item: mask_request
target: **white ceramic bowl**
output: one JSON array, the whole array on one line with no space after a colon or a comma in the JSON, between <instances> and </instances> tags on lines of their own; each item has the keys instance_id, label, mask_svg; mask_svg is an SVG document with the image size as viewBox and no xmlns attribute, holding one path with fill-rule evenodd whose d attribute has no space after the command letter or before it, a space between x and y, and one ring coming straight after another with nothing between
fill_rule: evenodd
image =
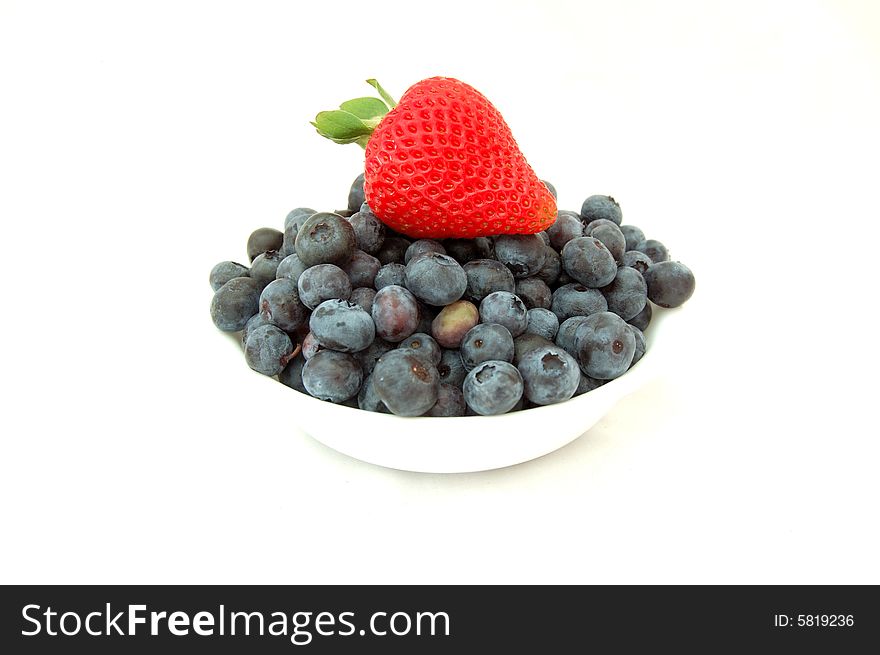
<instances>
[{"instance_id":1,"label":"white ceramic bowl","mask_svg":"<svg viewBox=\"0 0 880 655\"><path fill-rule=\"evenodd\" d=\"M653 319L646 332L647 350L642 359L624 375L594 390L563 403L520 411L498 416L442 417L420 417L410 418L364 411L315 399L257 374L267 384L282 388L291 419L302 431L329 447L359 460L391 468L411 471L441 473L470 472L506 467L545 455L573 441L595 425L619 400L639 388L662 370L661 362L679 340L672 337L680 323L681 309L665 310L655 307Z\"/></svg>"}]
</instances>

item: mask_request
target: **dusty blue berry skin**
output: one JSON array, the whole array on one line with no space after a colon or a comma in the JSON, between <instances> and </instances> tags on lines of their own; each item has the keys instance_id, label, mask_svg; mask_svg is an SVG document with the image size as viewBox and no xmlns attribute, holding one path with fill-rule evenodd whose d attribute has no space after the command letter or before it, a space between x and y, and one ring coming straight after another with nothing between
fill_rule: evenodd
<instances>
[{"instance_id":1,"label":"dusty blue berry skin","mask_svg":"<svg viewBox=\"0 0 880 655\"><path fill-rule=\"evenodd\" d=\"M507 267L513 274L514 278L524 278L529 277L537 273L543 265L545 257L545 244L542 238L535 234L528 234L524 235L501 235L495 238L494 242L495 258Z\"/></svg>"},{"instance_id":2,"label":"dusty blue berry skin","mask_svg":"<svg viewBox=\"0 0 880 655\"><path fill-rule=\"evenodd\" d=\"M374 279L374 286L377 291L384 287L392 285L405 286L405 272L406 268L403 264L395 263L389 263L380 267Z\"/></svg>"},{"instance_id":3,"label":"dusty blue berry skin","mask_svg":"<svg viewBox=\"0 0 880 655\"><path fill-rule=\"evenodd\" d=\"M639 243L635 249L645 254L651 259L654 264L669 260L669 253L667 248L659 241L653 239L649 239Z\"/></svg>"},{"instance_id":4,"label":"dusty blue berry skin","mask_svg":"<svg viewBox=\"0 0 880 655\"><path fill-rule=\"evenodd\" d=\"M325 263L340 265L345 263L356 250L356 238L351 224L344 218L334 213L321 212L313 215L306 220L299 229L295 241L295 250L303 264L310 266Z\"/></svg>"},{"instance_id":5,"label":"dusty blue berry skin","mask_svg":"<svg viewBox=\"0 0 880 655\"><path fill-rule=\"evenodd\" d=\"M211 302L210 313L215 326L222 331L235 332L243 329L248 320L259 311L259 300L263 285L250 277L238 277L230 280L215 292Z\"/></svg>"},{"instance_id":6,"label":"dusty blue berry skin","mask_svg":"<svg viewBox=\"0 0 880 655\"><path fill-rule=\"evenodd\" d=\"M250 368L267 376L274 376L280 374L292 357L294 346L290 338L284 331L272 325L264 325L250 331L244 349L245 357Z\"/></svg>"},{"instance_id":7,"label":"dusty blue berry skin","mask_svg":"<svg viewBox=\"0 0 880 655\"><path fill-rule=\"evenodd\" d=\"M374 299L371 313L375 326L377 336L392 343L398 343L415 332L419 324L419 305L414 295L404 287L396 285L391 285L379 289Z\"/></svg>"},{"instance_id":8,"label":"dusty blue berry skin","mask_svg":"<svg viewBox=\"0 0 880 655\"><path fill-rule=\"evenodd\" d=\"M551 246L558 251L562 249L566 243L572 239L579 237L584 236L584 225L579 214L565 210L558 210L555 222L545 230L549 238Z\"/></svg>"},{"instance_id":9,"label":"dusty blue berry skin","mask_svg":"<svg viewBox=\"0 0 880 655\"><path fill-rule=\"evenodd\" d=\"M642 275L634 268L622 266L618 270L613 282L601 290L607 302L608 310L618 315L626 322L641 313L647 301L647 285Z\"/></svg>"},{"instance_id":10,"label":"dusty blue berry skin","mask_svg":"<svg viewBox=\"0 0 880 655\"><path fill-rule=\"evenodd\" d=\"M284 224L285 230L292 223L299 221L298 225L317 212L317 211L311 208L299 207L290 211L285 218Z\"/></svg>"},{"instance_id":11,"label":"dusty blue berry skin","mask_svg":"<svg viewBox=\"0 0 880 655\"><path fill-rule=\"evenodd\" d=\"M280 252L271 250L259 255L253 260L250 271L250 277L259 283L260 287L264 287L272 281L276 279L277 274L277 270L283 258Z\"/></svg>"},{"instance_id":12,"label":"dusty blue berry skin","mask_svg":"<svg viewBox=\"0 0 880 655\"><path fill-rule=\"evenodd\" d=\"M591 230L589 236L600 240L606 247L612 255L617 264L621 264L626 248L626 243L624 235L616 225L610 224L597 227Z\"/></svg>"},{"instance_id":13,"label":"dusty blue berry skin","mask_svg":"<svg viewBox=\"0 0 880 655\"><path fill-rule=\"evenodd\" d=\"M360 365L352 355L332 350L322 350L307 360L302 370L302 384L310 395L321 400L337 403L342 403L357 395L363 380L363 375Z\"/></svg>"},{"instance_id":14,"label":"dusty blue berry skin","mask_svg":"<svg viewBox=\"0 0 880 655\"><path fill-rule=\"evenodd\" d=\"M441 362L441 348L437 342L428 334L417 331L399 343L398 348L409 348L418 356L422 358L428 363L435 367Z\"/></svg>"},{"instance_id":15,"label":"dusty blue berry skin","mask_svg":"<svg viewBox=\"0 0 880 655\"><path fill-rule=\"evenodd\" d=\"M443 243L447 253L463 265L473 260L490 257L492 252L491 244L487 238L483 237L479 237L474 239L447 239Z\"/></svg>"},{"instance_id":16,"label":"dusty blue berry skin","mask_svg":"<svg viewBox=\"0 0 880 655\"><path fill-rule=\"evenodd\" d=\"M427 304L441 307L449 304L461 298L467 286L467 277L461 265L450 256L434 252L426 252L419 256L415 257L406 265L405 276L406 287L418 298Z\"/></svg>"},{"instance_id":17,"label":"dusty blue berry skin","mask_svg":"<svg viewBox=\"0 0 880 655\"><path fill-rule=\"evenodd\" d=\"M611 196L599 195L594 195L589 197L583 202L580 214L585 224L589 224L592 220L603 219L611 220L619 226L622 222L622 212L620 206Z\"/></svg>"},{"instance_id":18,"label":"dusty blue berry skin","mask_svg":"<svg viewBox=\"0 0 880 655\"><path fill-rule=\"evenodd\" d=\"M294 253L285 257L279 264L276 270L276 279L280 279L287 278L297 283L299 277L307 268L301 261L297 255Z\"/></svg>"},{"instance_id":19,"label":"dusty blue berry skin","mask_svg":"<svg viewBox=\"0 0 880 655\"><path fill-rule=\"evenodd\" d=\"M305 358L300 353L289 361L287 365L278 376L279 381L289 387L304 394L308 393L303 384L302 377L302 370L306 362Z\"/></svg>"},{"instance_id":20,"label":"dusty blue berry skin","mask_svg":"<svg viewBox=\"0 0 880 655\"><path fill-rule=\"evenodd\" d=\"M298 208L291 211L286 217L281 250L283 256L287 257L295 252L295 240L301 226L313 215L317 213L315 210L308 208Z\"/></svg>"},{"instance_id":21,"label":"dusty blue berry skin","mask_svg":"<svg viewBox=\"0 0 880 655\"><path fill-rule=\"evenodd\" d=\"M634 366L645 354L647 346L645 337L642 331L631 324L627 324L635 339L635 348L632 362L631 362L630 367Z\"/></svg>"},{"instance_id":22,"label":"dusty blue berry skin","mask_svg":"<svg viewBox=\"0 0 880 655\"><path fill-rule=\"evenodd\" d=\"M556 346L554 342L542 336L527 332L514 339L514 349L515 349L513 361L514 365L518 365L521 359L527 354L535 349L547 346Z\"/></svg>"},{"instance_id":23,"label":"dusty blue berry skin","mask_svg":"<svg viewBox=\"0 0 880 655\"><path fill-rule=\"evenodd\" d=\"M357 401L358 407L362 410L388 414L391 413L376 393L371 374L366 374L360 390L357 396Z\"/></svg>"},{"instance_id":24,"label":"dusty blue berry skin","mask_svg":"<svg viewBox=\"0 0 880 655\"><path fill-rule=\"evenodd\" d=\"M403 416L419 416L430 410L437 401L440 383L439 373L436 368L407 348L399 348L391 351L382 356L375 366L372 376L373 385L378 396L393 414Z\"/></svg>"},{"instance_id":25,"label":"dusty blue berry skin","mask_svg":"<svg viewBox=\"0 0 880 655\"><path fill-rule=\"evenodd\" d=\"M555 339L556 344L571 354L576 357L577 351L575 344L576 331L586 320L587 316L574 316L565 320L561 323Z\"/></svg>"},{"instance_id":26,"label":"dusty blue berry skin","mask_svg":"<svg viewBox=\"0 0 880 655\"><path fill-rule=\"evenodd\" d=\"M478 414L483 415L498 415L511 411L520 400L523 393L523 379L516 367L505 361L487 361L480 364L469 372L463 383L463 393L466 404Z\"/></svg>"},{"instance_id":27,"label":"dusty blue berry skin","mask_svg":"<svg viewBox=\"0 0 880 655\"><path fill-rule=\"evenodd\" d=\"M243 348L246 344L247 338L252 330L262 326L272 324L259 313L251 317L246 323L241 332L240 341Z\"/></svg>"},{"instance_id":28,"label":"dusty blue berry skin","mask_svg":"<svg viewBox=\"0 0 880 655\"><path fill-rule=\"evenodd\" d=\"M478 307L481 323L494 323L502 325L515 337L525 332L528 322L526 306L520 298L513 293L498 291L490 294L483 299Z\"/></svg>"},{"instance_id":29,"label":"dusty blue berry skin","mask_svg":"<svg viewBox=\"0 0 880 655\"><path fill-rule=\"evenodd\" d=\"M379 260L375 257L361 250L356 250L351 257L348 262L341 267L347 274L351 283L352 288L363 287L373 287L376 276L381 267Z\"/></svg>"},{"instance_id":30,"label":"dusty blue berry skin","mask_svg":"<svg viewBox=\"0 0 880 655\"><path fill-rule=\"evenodd\" d=\"M526 399L538 405L549 405L565 401L573 397L579 385L581 372L577 362L566 350L554 345L535 348L519 359L518 368L524 383L524 395Z\"/></svg>"},{"instance_id":31,"label":"dusty blue berry skin","mask_svg":"<svg viewBox=\"0 0 880 655\"><path fill-rule=\"evenodd\" d=\"M442 349L440 364L437 365L437 369L440 376L441 383L448 384L454 386L460 387L467 373L467 370L462 361L459 349Z\"/></svg>"},{"instance_id":32,"label":"dusty blue berry skin","mask_svg":"<svg viewBox=\"0 0 880 655\"><path fill-rule=\"evenodd\" d=\"M563 248L561 254L562 265L565 272L578 282L587 287L594 288L599 288L608 284L613 280L617 270L617 265L614 257L605 245L598 239L591 237L580 237L570 240Z\"/></svg>"},{"instance_id":33,"label":"dusty blue berry skin","mask_svg":"<svg viewBox=\"0 0 880 655\"><path fill-rule=\"evenodd\" d=\"M561 257L557 251L549 245L545 247L545 258L543 266L534 276L544 281L548 286L552 286L558 282L562 270L561 263Z\"/></svg>"},{"instance_id":34,"label":"dusty blue berry skin","mask_svg":"<svg viewBox=\"0 0 880 655\"><path fill-rule=\"evenodd\" d=\"M390 263L395 263L404 264L405 260L405 254L411 242L403 237L397 236L391 236L386 233L386 237L381 249L375 254L383 265Z\"/></svg>"},{"instance_id":35,"label":"dusty blue berry skin","mask_svg":"<svg viewBox=\"0 0 880 655\"><path fill-rule=\"evenodd\" d=\"M644 332L647 328L651 321L653 312L652 306L650 302L647 302L641 312L637 315L629 320L628 323Z\"/></svg>"},{"instance_id":36,"label":"dusty blue berry skin","mask_svg":"<svg viewBox=\"0 0 880 655\"><path fill-rule=\"evenodd\" d=\"M370 375L376 363L383 355L391 350L395 349L396 345L388 342L380 338L376 338L368 347L360 351L355 352L354 355L361 365L365 375Z\"/></svg>"},{"instance_id":37,"label":"dusty blue berry skin","mask_svg":"<svg viewBox=\"0 0 880 655\"><path fill-rule=\"evenodd\" d=\"M508 329L502 325L491 323L480 323L469 330L463 338L459 350L462 363L467 370L471 370L481 362L491 360L497 360L512 362L515 354L514 340Z\"/></svg>"},{"instance_id":38,"label":"dusty blue berry skin","mask_svg":"<svg viewBox=\"0 0 880 655\"><path fill-rule=\"evenodd\" d=\"M584 236L592 236L592 232L596 229L603 226L612 227L620 227L615 223L607 219L597 219L584 226Z\"/></svg>"},{"instance_id":39,"label":"dusty blue berry skin","mask_svg":"<svg viewBox=\"0 0 880 655\"><path fill-rule=\"evenodd\" d=\"M209 280L212 290L216 292L221 287L230 280L237 277L249 277L249 269L241 264L230 261L225 261L219 263L212 268L209 276Z\"/></svg>"},{"instance_id":40,"label":"dusty blue berry skin","mask_svg":"<svg viewBox=\"0 0 880 655\"><path fill-rule=\"evenodd\" d=\"M308 310L300 300L296 283L288 278L274 280L263 289L260 298L260 315L267 321L275 325L285 332L294 332L304 326L308 318Z\"/></svg>"},{"instance_id":41,"label":"dusty blue berry skin","mask_svg":"<svg viewBox=\"0 0 880 655\"><path fill-rule=\"evenodd\" d=\"M362 350L368 347L375 337L375 327L371 316L360 307L344 300L332 299L323 302L313 311L309 320L309 327L321 345L337 351L350 353Z\"/></svg>"},{"instance_id":42,"label":"dusty blue berry skin","mask_svg":"<svg viewBox=\"0 0 880 655\"><path fill-rule=\"evenodd\" d=\"M624 255L622 262L621 261L622 266L626 266L634 269L644 276L647 269L654 263L649 256L639 251L632 250L628 250Z\"/></svg>"},{"instance_id":43,"label":"dusty blue berry skin","mask_svg":"<svg viewBox=\"0 0 880 655\"><path fill-rule=\"evenodd\" d=\"M350 302L358 305L367 312L371 314L372 308L372 304L376 294L376 290L368 287L360 287L353 289L349 299Z\"/></svg>"},{"instance_id":44,"label":"dusty blue berry skin","mask_svg":"<svg viewBox=\"0 0 880 655\"><path fill-rule=\"evenodd\" d=\"M462 266L467 278L465 297L474 302L478 303L491 293L498 291L506 291L511 293L515 292L515 278L509 269L501 263L492 259L475 259L470 261Z\"/></svg>"},{"instance_id":45,"label":"dusty blue berry skin","mask_svg":"<svg viewBox=\"0 0 880 655\"><path fill-rule=\"evenodd\" d=\"M645 274L648 296L652 302L662 307L669 308L679 307L691 297L695 289L695 278L691 270L681 262L671 261L664 261L652 265Z\"/></svg>"},{"instance_id":46,"label":"dusty blue berry skin","mask_svg":"<svg viewBox=\"0 0 880 655\"><path fill-rule=\"evenodd\" d=\"M348 219L354 231L356 240L357 248L375 256L381 249L384 243L386 236L386 226L373 214L368 205L364 203L359 211L354 214Z\"/></svg>"},{"instance_id":47,"label":"dusty blue berry skin","mask_svg":"<svg viewBox=\"0 0 880 655\"><path fill-rule=\"evenodd\" d=\"M347 207L349 211L357 212L365 201L365 192L364 188L365 176L362 172L356 177L352 183L349 191Z\"/></svg>"},{"instance_id":48,"label":"dusty blue berry skin","mask_svg":"<svg viewBox=\"0 0 880 655\"><path fill-rule=\"evenodd\" d=\"M431 239L420 239L411 243L407 249L404 256L404 263L407 264L415 257L429 252L433 252L441 254L447 254L445 247L438 241Z\"/></svg>"},{"instance_id":49,"label":"dusty blue berry skin","mask_svg":"<svg viewBox=\"0 0 880 655\"><path fill-rule=\"evenodd\" d=\"M466 405L463 394L460 388L441 383L438 392L438 398L435 405L424 415L438 417L461 416L465 416Z\"/></svg>"},{"instance_id":50,"label":"dusty blue berry skin","mask_svg":"<svg viewBox=\"0 0 880 655\"><path fill-rule=\"evenodd\" d=\"M614 379L626 372L632 361L635 351L635 337L624 320L610 312L602 312L588 316L575 332L575 341L576 357L582 371L590 377L607 380Z\"/></svg>"},{"instance_id":51,"label":"dusty blue berry skin","mask_svg":"<svg viewBox=\"0 0 880 655\"><path fill-rule=\"evenodd\" d=\"M319 264L308 268L299 277L297 283L299 297L303 304L310 309L314 309L323 302L330 299L349 300L352 290L352 285L348 275L338 266L331 264Z\"/></svg>"},{"instance_id":52,"label":"dusty blue berry skin","mask_svg":"<svg viewBox=\"0 0 880 655\"><path fill-rule=\"evenodd\" d=\"M581 372L579 384L574 396L578 396L593 390L607 383L607 380L598 380L585 375Z\"/></svg>"},{"instance_id":53,"label":"dusty blue berry skin","mask_svg":"<svg viewBox=\"0 0 880 655\"><path fill-rule=\"evenodd\" d=\"M515 293L523 302L528 310L537 307L548 309L551 307L552 293L548 285L542 280L536 277L516 280Z\"/></svg>"},{"instance_id":54,"label":"dusty blue berry skin","mask_svg":"<svg viewBox=\"0 0 880 655\"><path fill-rule=\"evenodd\" d=\"M533 308L528 310L527 315L527 322L526 333L531 333L539 335L552 341L555 337L559 327L559 320L555 313L548 309L544 308Z\"/></svg>"},{"instance_id":55,"label":"dusty blue berry skin","mask_svg":"<svg viewBox=\"0 0 880 655\"><path fill-rule=\"evenodd\" d=\"M630 251L634 250L638 244L646 239L646 238L643 232L639 227L632 225L621 225L620 229L625 238L626 246L626 251Z\"/></svg>"},{"instance_id":56,"label":"dusty blue berry skin","mask_svg":"<svg viewBox=\"0 0 880 655\"><path fill-rule=\"evenodd\" d=\"M256 229L248 238L246 250L251 263L258 255L270 250L281 251L284 236L282 232L273 228L264 227Z\"/></svg>"},{"instance_id":57,"label":"dusty blue berry skin","mask_svg":"<svg viewBox=\"0 0 880 655\"><path fill-rule=\"evenodd\" d=\"M316 336L310 330L303 338L301 346L301 350L303 357L307 360L326 347L321 345Z\"/></svg>"},{"instance_id":58,"label":"dusty blue berry skin","mask_svg":"<svg viewBox=\"0 0 880 655\"><path fill-rule=\"evenodd\" d=\"M592 289L578 283L570 283L556 289L553 293L551 304L551 309L561 322L574 316L584 316L598 312L607 311L607 301L599 289Z\"/></svg>"},{"instance_id":59,"label":"dusty blue berry skin","mask_svg":"<svg viewBox=\"0 0 880 655\"><path fill-rule=\"evenodd\" d=\"M550 192L554 199L557 199L557 192L555 186L548 181L544 180L541 180Z\"/></svg>"}]
</instances>

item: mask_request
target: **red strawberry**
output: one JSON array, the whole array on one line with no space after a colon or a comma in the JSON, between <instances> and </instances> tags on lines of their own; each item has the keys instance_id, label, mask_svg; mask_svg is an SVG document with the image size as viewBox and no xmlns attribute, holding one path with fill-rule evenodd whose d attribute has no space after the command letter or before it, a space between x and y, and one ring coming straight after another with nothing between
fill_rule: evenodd
<instances>
[{"instance_id":1,"label":"red strawberry","mask_svg":"<svg viewBox=\"0 0 880 655\"><path fill-rule=\"evenodd\" d=\"M390 112L377 98L361 98L342 104L340 110L319 113L314 124L322 135L340 143L357 142L366 148L365 179L365 196L373 212L392 229L415 238L469 238L502 234L531 234L547 228L556 218L556 200L526 162L503 118L485 97L469 85L451 78L435 77L419 82L408 89L397 105L374 80L369 80L391 108Z\"/></svg>"}]
</instances>

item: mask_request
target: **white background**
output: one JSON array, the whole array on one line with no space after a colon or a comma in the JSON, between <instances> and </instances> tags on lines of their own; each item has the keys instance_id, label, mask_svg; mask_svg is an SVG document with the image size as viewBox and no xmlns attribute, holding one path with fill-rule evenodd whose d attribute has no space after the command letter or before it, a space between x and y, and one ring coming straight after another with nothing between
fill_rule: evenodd
<instances>
[{"instance_id":1,"label":"white background","mask_svg":"<svg viewBox=\"0 0 880 655\"><path fill-rule=\"evenodd\" d=\"M122 583L474 582L878 583L877 293L880 18L874 2L513 2L373 3L1 2L0 13L0 221L4 254L0 581ZM531 463L487 473L443 476L400 472L363 464L331 451L300 433L289 410L264 403L263 384L209 319L208 270L222 259L245 260L245 238L256 226L280 226L291 207L341 208L363 157L357 146L339 147L317 137L308 122L316 112L370 91L362 80L376 76L396 97L418 79L437 74L461 78L483 91L502 111L535 171L558 186L560 207L577 209L586 195L609 192L621 202L625 219L665 242L697 274L697 293L683 311L690 337L658 380L620 403L600 424L568 447Z\"/></svg>"}]
</instances>

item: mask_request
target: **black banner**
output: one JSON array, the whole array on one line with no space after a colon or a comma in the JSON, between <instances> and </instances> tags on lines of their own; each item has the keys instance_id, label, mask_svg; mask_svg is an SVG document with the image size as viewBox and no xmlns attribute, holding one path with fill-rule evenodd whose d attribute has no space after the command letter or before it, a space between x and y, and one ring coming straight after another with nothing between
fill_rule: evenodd
<instances>
[{"instance_id":1,"label":"black banner","mask_svg":"<svg viewBox=\"0 0 880 655\"><path fill-rule=\"evenodd\" d=\"M205 586L199 587L137 586L25 586L2 588L0 651L7 653L235 652L308 653L368 652L403 653L471 652L475 647L514 652L569 652L600 647L623 651L638 647L671 648L676 652L714 652L719 648L772 648L781 653L825 648L829 652L876 650L880 633L880 603L873 587L578 587L368 587L364 586L300 587Z\"/></svg>"}]
</instances>

